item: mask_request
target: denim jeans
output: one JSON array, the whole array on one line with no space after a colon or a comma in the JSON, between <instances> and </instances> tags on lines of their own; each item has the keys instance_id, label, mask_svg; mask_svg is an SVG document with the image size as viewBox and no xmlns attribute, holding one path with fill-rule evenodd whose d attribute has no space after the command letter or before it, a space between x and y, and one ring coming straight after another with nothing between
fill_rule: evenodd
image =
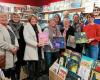
<instances>
[{"instance_id":1,"label":"denim jeans","mask_svg":"<svg viewBox=\"0 0 100 80\"><path fill-rule=\"evenodd\" d=\"M97 60L98 59L99 49L98 44L96 45L89 45L86 49L86 56L87 56L93 59L93 60Z\"/></svg>"}]
</instances>

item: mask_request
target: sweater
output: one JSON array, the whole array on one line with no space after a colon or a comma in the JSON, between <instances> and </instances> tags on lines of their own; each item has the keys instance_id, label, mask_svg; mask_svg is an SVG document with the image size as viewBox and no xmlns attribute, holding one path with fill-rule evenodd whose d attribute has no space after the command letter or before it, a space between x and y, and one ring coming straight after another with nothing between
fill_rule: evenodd
<instances>
[{"instance_id":1,"label":"sweater","mask_svg":"<svg viewBox=\"0 0 100 80\"><path fill-rule=\"evenodd\" d=\"M86 35L88 39L90 39L94 38L94 41L93 41L88 44L93 45L99 44L98 43L100 40L100 25L95 24L91 25L87 24L85 27L84 25L83 32L86 32Z\"/></svg>"}]
</instances>

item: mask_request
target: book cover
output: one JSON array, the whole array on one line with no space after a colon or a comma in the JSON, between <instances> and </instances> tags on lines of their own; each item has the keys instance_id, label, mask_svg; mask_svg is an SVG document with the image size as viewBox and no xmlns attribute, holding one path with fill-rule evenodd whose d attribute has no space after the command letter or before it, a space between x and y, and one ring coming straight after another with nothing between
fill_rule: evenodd
<instances>
[{"instance_id":1,"label":"book cover","mask_svg":"<svg viewBox=\"0 0 100 80\"><path fill-rule=\"evenodd\" d=\"M67 67L69 71L71 71L75 73L77 73L79 66L79 62L72 59L70 59L67 64L66 67Z\"/></svg>"},{"instance_id":2,"label":"book cover","mask_svg":"<svg viewBox=\"0 0 100 80\"><path fill-rule=\"evenodd\" d=\"M52 41L52 44L55 49L61 49L65 48L65 46L64 37L54 37Z\"/></svg>"},{"instance_id":3,"label":"book cover","mask_svg":"<svg viewBox=\"0 0 100 80\"><path fill-rule=\"evenodd\" d=\"M75 41L77 44L82 43L87 43L88 39L87 40L86 33L84 32L79 32L75 33Z\"/></svg>"},{"instance_id":4,"label":"book cover","mask_svg":"<svg viewBox=\"0 0 100 80\"><path fill-rule=\"evenodd\" d=\"M67 46L74 48L76 47L75 41L75 37L71 35L69 35L68 38L67 42Z\"/></svg>"},{"instance_id":5,"label":"book cover","mask_svg":"<svg viewBox=\"0 0 100 80\"><path fill-rule=\"evenodd\" d=\"M59 69L58 76L62 79L60 80L65 80L68 72L68 69L62 66L61 65Z\"/></svg>"},{"instance_id":6,"label":"book cover","mask_svg":"<svg viewBox=\"0 0 100 80\"><path fill-rule=\"evenodd\" d=\"M77 52L73 51L70 55L71 59L76 60L74 61L80 62L81 60L81 54Z\"/></svg>"},{"instance_id":7,"label":"book cover","mask_svg":"<svg viewBox=\"0 0 100 80\"><path fill-rule=\"evenodd\" d=\"M42 32L38 34L39 38L39 43L41 44L43 44L47 45L49 40L48 35L48 33L46 32Z\"/></svg>"},{"instance_id":8,"label":"book cover","mask_svg":"<svg viewBox=\"0 0 100 80\"><path fill-rule=\"evenodd\" d=\"M97 70L92 70L90 80L100 80L100 72L96 71Z\"/></svg>"},{"instance_id":9,"label":"book cover","mask_svg":"<svg viewBox=\"0 0 100 80\"><path fill-rule=\"evenodd\" d=\"M78 75L81 76L82 79L84 80L88 80L89 78L91 69L93 65L94 60L91 58L84 56L83 55L81 61L80 66L78 71Z\"/></svg>"},{"instance_id":10,"label":"book cover","mask_svg":"<svg viewBox=\"0 0 100 80\"><path fill-rule=\"evenodd\" d=\"M56 62L51 66L50 70L57 74L59 70L60 65Z\"/></svg>"},{"instance_id":11,"label":"book cover","mask_svg":"<svg viewBox=\"0 0 100 80\"><path fill-rule=\"evenodd\" d=\"M81 77L75 73L71 71L69 71L67 76L66 79L67 80L81 80Z\"/></svg>"}]
</instances>

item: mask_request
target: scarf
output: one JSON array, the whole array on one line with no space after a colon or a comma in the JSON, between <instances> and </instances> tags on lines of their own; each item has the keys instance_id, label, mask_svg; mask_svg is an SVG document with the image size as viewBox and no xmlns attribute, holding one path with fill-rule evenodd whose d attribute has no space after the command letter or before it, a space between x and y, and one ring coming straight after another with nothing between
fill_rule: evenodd
<instances>
[{"instance_id":1,"label":"scarf","mask_svg":"<svg viewBox=\"0 0 100 80\"><path fill-rule=\"evenodd\" d=\"M19 32L22 25L23 24L19 22L17 23L16 23L12 20L10 20L8 24L9 24L10 28L11 27L17 38L18 39L20 39Z\"/></svg>"},{"instance_id":2,"label":"scarf","mask_svg":"<svg viewBox=\"0 0 100 80\"><path fill-rule=\"evenodd\" d=\"M39 36L38 38L39 29L38 31L37 25L32 25L33 29L35 32L37 40L38 43L39 41ZM42 56L41 47L38 47L38 55L40 61L42 58Z\"/></svg>"}]
</instances>

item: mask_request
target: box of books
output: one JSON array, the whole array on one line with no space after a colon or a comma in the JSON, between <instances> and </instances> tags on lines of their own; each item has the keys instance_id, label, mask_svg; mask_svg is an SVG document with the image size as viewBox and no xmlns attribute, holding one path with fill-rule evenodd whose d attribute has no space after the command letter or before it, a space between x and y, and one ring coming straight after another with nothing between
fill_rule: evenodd
<instances>
[{"instance_id":1,"label":"box of books","mask_svg":"<svg viewBox=\"0 0 100 80\"><path fill-rule=\"evenodd\" d=\"M52 44L55 49L61 49L65 48L65 44L64 37L54 37L52 41Z\"/></svg>"},{"instance_id":2,"label":"box of books","mask_svg":"<svg viewBox=\"0 0 100 80\"><path fill-rule=\"evenodd\" d=\"M88 39L87 40L86 33L84 32L76 32L75 35L75 42L78 44L83 43L87 43Z\"/></svg>"},{"instance_id":3,"label":"box of books","mask_svg":"<svg viewBox=\"0 0 100 80\"><path fill-rule=\"evenodd\" d=\"M91 69L93 65L94 61L93 59L85 56L82 56L81 63L80 61L80 66L78 71L78 75L81 76L82 80L88 80L89 78Z\"/></svg>"},{"instance_id":4,"label":"box of books","mask_svg":"<svg viewBox=\"0 0 100 80\"><path fill-rule=\"evenodd\" d=\"M57 61L50 67L49 72L49 80L65 80L66 76L68 72L68 69L65 67L64 67L57 63Z\"/></svg>"}]
</instances>

